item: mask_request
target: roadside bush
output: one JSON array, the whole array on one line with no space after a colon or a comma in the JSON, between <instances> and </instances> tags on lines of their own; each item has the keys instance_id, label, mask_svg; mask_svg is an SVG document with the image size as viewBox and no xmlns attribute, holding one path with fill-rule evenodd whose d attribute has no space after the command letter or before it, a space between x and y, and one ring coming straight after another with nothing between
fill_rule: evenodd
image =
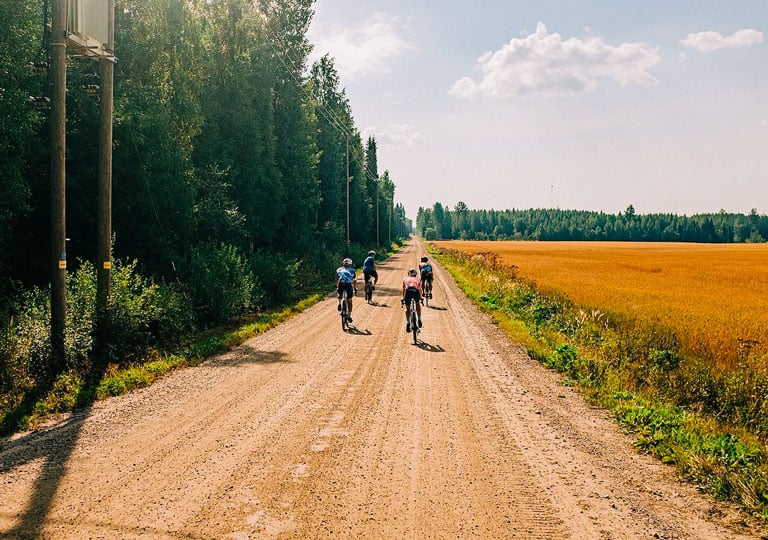
<instances>
[{"instance_id":1,"label":"roadside bush","mask_svg":"<svg viewBox=\"0 0 768 540\"><path fill-rule=\"evenodd\" d=\"M157 285L137 274L136 261L126 264L116 261L112 274L111 325L109 336L109 361L122 363L156 345L167 342L191 330L193 316L191 308L181 295L168 287ZM13 318L7 325L0 339L0 391L4 394L23 393L46 381L52 381L59 373L51 373L50 352L50 291L41 289L34 289L22 295ZM92 263L82 261L78 269L67 277L67 316L65 336L66 371L82 372L92 367L93 337L96 297L96 274Z\"/></svg>"},{"instance_id":2,"label":"roadside bush","mask_svg":"<svg viewBox=\"0 0 768 540\"><path fill-rule=\"evenodd\" d=\"M142 355L151 347L170 344L192 331L194 326L194 313L189 301L171 286L155 283L137 273L138 262L135 260L127 263L116 262L112 277L110 325L107 354L109 362L126 363L136 356Z\"/></svg>"},{"instance_id":3,"label":"roadside bush","mask_svg":"<svg viewBox=\"0 0 768 540\"><path fill-rule=\"evenodd\" d=\"M193 304L204 324L218 324L228 321L254 305L254 298L258 299L261 295L261 291L256 289L256 285L248 262L234 246L227 245L203 244L192 249L185 282L189 287Z\"/></svg>"},{"instance_id":4,"label":"roadside bush","mask_svg":"<svg viewBox=\"0 0 768 540\"><path fill-rule=\"evenodd\" d=\"M45 375L49 363L50 345L49 341L50 325L49 292L36 288L21 295L16 312L9 322L3 333L0 343L0 368L2 368L2 393L9 394L27 391L34 387L36 381Z\"/></svg>"},{"instance_id":5,"label":"roadside bush","mask_svg":"<svg viewBox=\"0 0 768 540\"><path fill-rule=\"evenodd\" d=\"M266 308L284 305L290 301L299 285L299 262L295 259L285 255L263 251L257 251L248 256L250 268L255 280L259 285L258 292L252 295L252 305L261 308Z\"/></svg>"}]
</instances>

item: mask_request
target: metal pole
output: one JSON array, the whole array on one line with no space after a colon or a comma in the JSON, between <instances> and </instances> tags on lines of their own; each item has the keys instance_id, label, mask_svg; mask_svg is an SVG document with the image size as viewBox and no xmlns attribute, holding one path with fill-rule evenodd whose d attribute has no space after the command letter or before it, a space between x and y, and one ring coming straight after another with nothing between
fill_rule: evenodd
<instances>
[{"instance_id":1,"label":"metal pole","mask_svg":"<svg viewBox=\"0 0 768 540\"><path fill-rule=\"evenodd\" d=\"M66 320L66 200L66 177L65 164L66 130L66 30L67 0L54 0L52 7L52 26L50 50L51 66L50 154L50 172L51 180L50 193L51 241L50 252L52 268L51 283L51 357L54 373L64 368L65 362L64 336Z\"/></svg>"}]
</instances>

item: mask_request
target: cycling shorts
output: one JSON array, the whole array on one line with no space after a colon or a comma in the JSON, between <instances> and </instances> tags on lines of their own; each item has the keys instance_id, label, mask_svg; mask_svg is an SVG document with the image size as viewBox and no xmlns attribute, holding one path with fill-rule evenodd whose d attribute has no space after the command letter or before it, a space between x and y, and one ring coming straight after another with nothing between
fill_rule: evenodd
<instances>
[{"instance_id":1,"label":"cycling shorts","mask_svg":"<svg viewBox=\"0 0 768 540\"><path fill-rule=\"evenodd\" d=\"M407 308L410 304L411 299L415 299L416 303L420 302L420 293L418 288L412 287L407 287L405 293L405 303Z\"/></svg>"},{"instance_id":2,"label":"cycling shorts","mask_svg":"<svg viewBox=\"0 0 768 540\"><path fill-rule=\"evenodd\" d=\"M372 270L365 270L363 271L364 277L365 282L368 282L372 275L376 280L378 279L378 275L376 270L374 269Z\"/></svg>"},{"instance_id":3,"label":"cycling shorts","mask_svg":"<svg viewBox=\"0 0 768 540\"><path fill-rule=\"evenodd\" d=\"M354 297L354 291L353 284L350 282L346 283L339 283L337 291L338 295L338 299L342 297L344 291L346 290L348 298Z\"/></svg>"}]
</instances>

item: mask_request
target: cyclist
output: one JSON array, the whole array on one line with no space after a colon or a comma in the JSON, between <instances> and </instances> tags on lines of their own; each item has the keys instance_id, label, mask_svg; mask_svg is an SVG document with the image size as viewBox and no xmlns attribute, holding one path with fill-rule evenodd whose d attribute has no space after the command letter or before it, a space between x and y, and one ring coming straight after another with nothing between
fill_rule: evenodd
<instances>
[{"instance_id":1,"label":"cyclist","mask_svg":"<svg viewBox=\"0 0 768 540\"><path fill-rule=\"evenodd\" d=\"M351 317L352 309L352 297L357 293L357 279L355 270L352 266L352 261L349 257L342 260L342 266L336 270L336 283L339 302L337 308L341 312L341 299L345 290L347 291L349 314L347 318L349 322L353 322Z\"/></svg>"},{"instance_id":2,"label":"cyclist","mask_svg":"<svg viewBox=\"0 0 768 540\"><path fill-rule=\"evenodd\" d=\"M432 266L428 261L428 257L423 256L419 265L420 275L422 283L428 282L430 286L429 298L432 298L433 276Z\"/></svg>"},{"instance_id":3,"label":"cyclist","mask_svg":"<svg viewBox=\"0 0 768 540\"><path fill-rule=\"evenodd\" d=\"M411 298L416 300L416 309L419 328L422 328L421 311L421 298L422 292L421 281L418 276L417 269L410 269L407 276L403 280L401 303L405 305L406 309L406 317L407 323L406 328L406 332L411 332L410 319L411 312L410 305Z\"/></svg>"},{"instance_id":4,"label":"cyclist","mask_svg":"<svg viewBox=\"0 0 768 540\"><path fill-rule=\"evenodd\" d=\"M378 280L378 276L375 264L375 251L372 250L368 252L368 255L363 264L363 270L364 280L367 284L373 276L373 281L371 289L373 290Z\"/></svg>"}]
</instances>

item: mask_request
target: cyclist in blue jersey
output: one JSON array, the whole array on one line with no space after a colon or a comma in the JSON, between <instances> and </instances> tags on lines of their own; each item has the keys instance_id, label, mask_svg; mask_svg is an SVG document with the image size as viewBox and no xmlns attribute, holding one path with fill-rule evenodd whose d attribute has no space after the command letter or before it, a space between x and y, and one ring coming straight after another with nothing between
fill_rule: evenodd
<instances>
[{"instance_id":1,"label":"cyclist in blue jersey","mask_svg":"<svg viewBox=\"0 0 768 540\"><path fill-rule=\"evenodd\" d=\"M429 298L433 297L432 296L433 279L434 279L432 266L428 261L428 257L423 256L419 264L420 276L422 284L429 283Z\"/></svg>"},{"instance_id":2,"label":"cyclist in blue jersey","mask_svg":"<svg viewBox=\"0 0 768 540\"><path fill-rule=\"evenodd\" d=\"M364 260L363 267L364 282L367 283L370 281L371 277L373 278L372 291L378 280L378 275L375 264L375 251L371 250L368 254L367 258Z\"/></svg>"},{"instance_id":3,"label":"cyclist in blue jersey","mask_svg":"<svg viewBox=\"0 0 768 540\"><path fill-rule=\"evenodd\" d=\"M337 308L341 312L341 297L346 289L347 293L349 312L348 321L352 322L351 314L352 310L352 299L357 291L357 279L355 270L352 265L352 260L346 257L342 262L342 266L336 270L336 283L339 302Z\"/></svg>"}]
</instances>

